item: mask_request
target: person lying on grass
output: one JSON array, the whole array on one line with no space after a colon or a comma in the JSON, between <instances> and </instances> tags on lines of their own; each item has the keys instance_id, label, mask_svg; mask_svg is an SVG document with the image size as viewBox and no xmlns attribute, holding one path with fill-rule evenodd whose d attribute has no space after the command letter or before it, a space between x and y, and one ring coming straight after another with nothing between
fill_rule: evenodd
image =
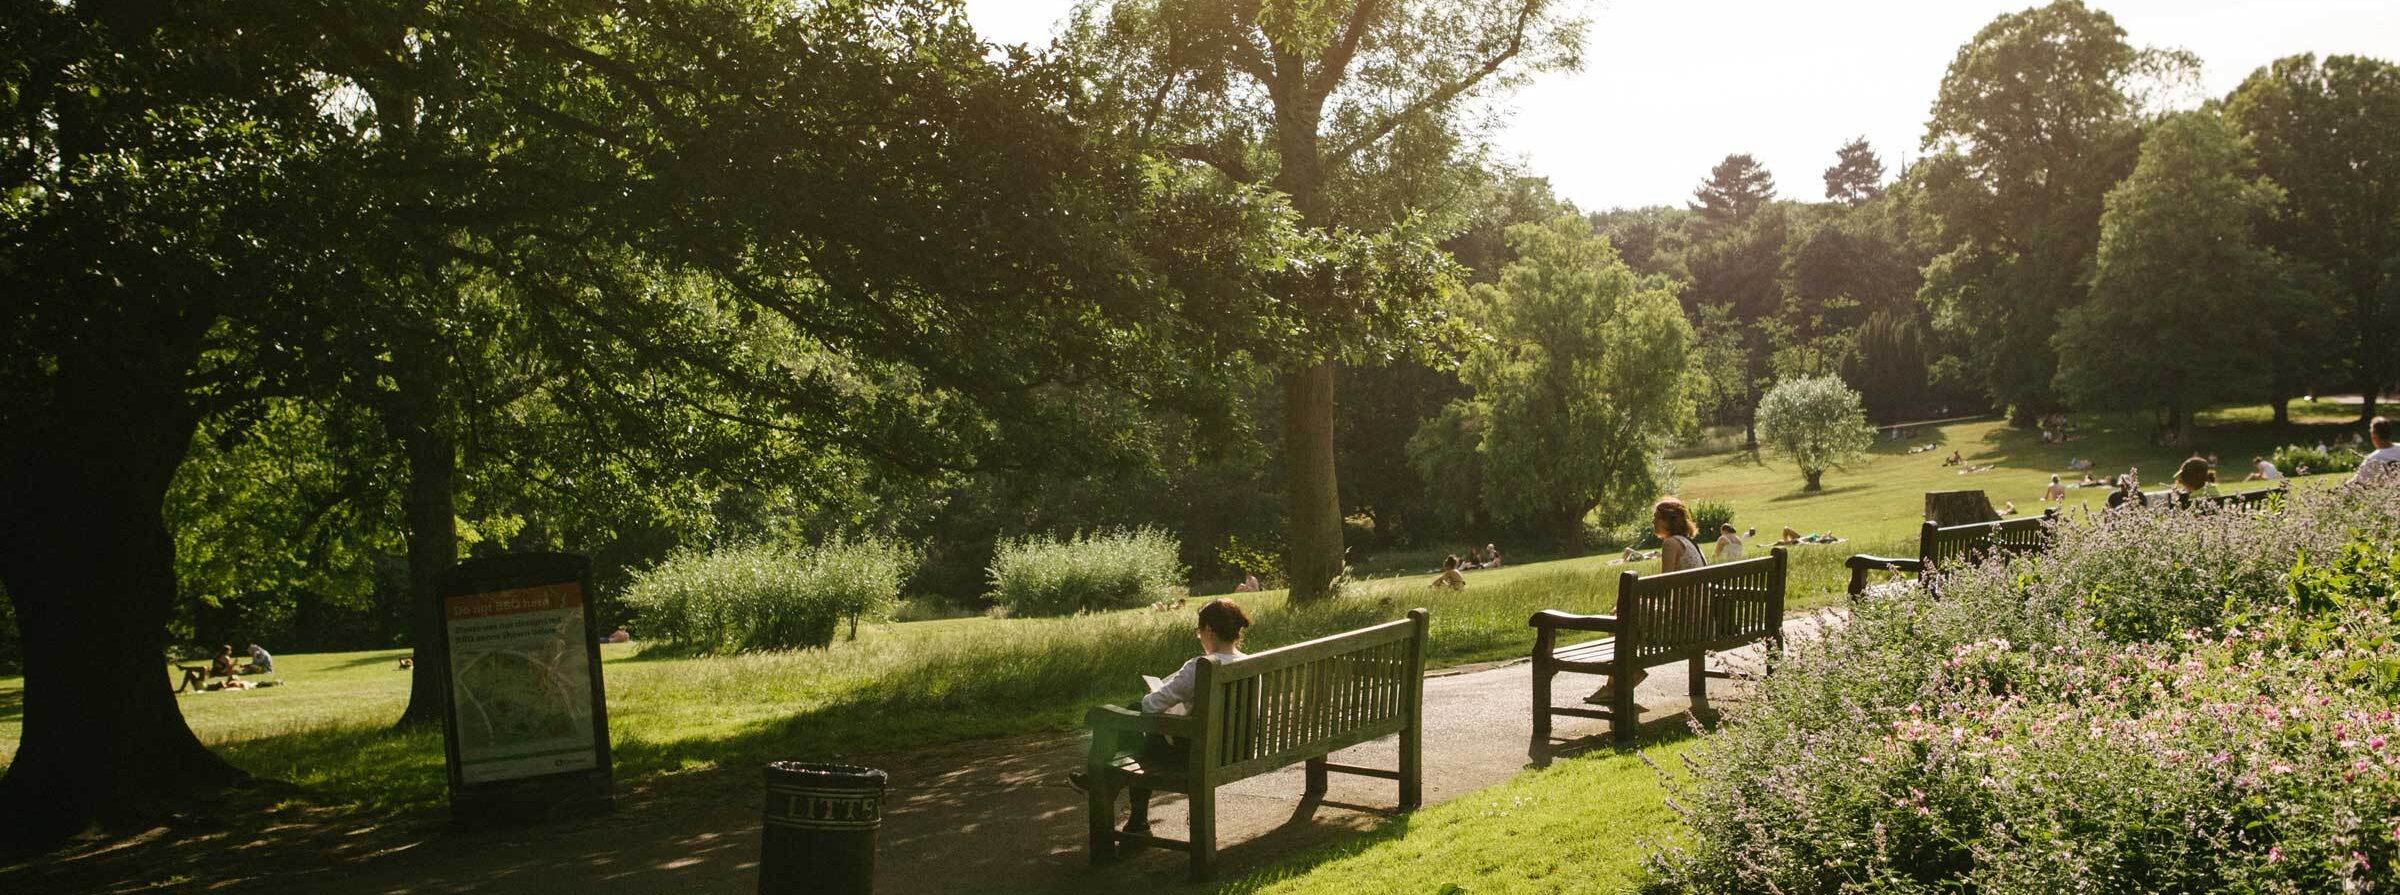
<instances>
[{"instance_id":1,"label":"person lying on grass","mask_svg":"<svg viewBox=\"0 0 2400 895\"><path fill-rule=\"evenodd\" d=\"M1231 599L1218 598L1199 609L1196 636L1204 655L1189 660L1141 699L1125 707L1148 713L1185 714L1195 697L1199 663L1211 657L1226 663L1244 657L1239 648L1245 630L1253 622L1243 609ZM1144 768L1173 768L1182 766L1189 757L1189 740L1146 733L1137 756ZM1148 811L1151 792L1146 789L1128 789L1132 809L1124 832L1148 835ZM1089 792L1090 781L1083 771L1069 773L1069 784L1079 792ZM1456 556L1452 556L1450 573L1455 573Z\"/></svg>"},{"instance_id":2,"label":"person lying on grass","mask_svg":"<svg viewBox=\"0 0 2400 895\"><path fill-rule=\"evenodd\" d=\"M1653 508L1653 528L1661 543L1659 554L1662 574L1703 567L1709 563L1692 539L1699 532L1685 503L1672 496L1660 498ZM1647 673L1637 669L1612 676L1606 684L1585 698L1586 703L1608 705L1615 687L1637 688Z\"/></svg>"}]
</instances>

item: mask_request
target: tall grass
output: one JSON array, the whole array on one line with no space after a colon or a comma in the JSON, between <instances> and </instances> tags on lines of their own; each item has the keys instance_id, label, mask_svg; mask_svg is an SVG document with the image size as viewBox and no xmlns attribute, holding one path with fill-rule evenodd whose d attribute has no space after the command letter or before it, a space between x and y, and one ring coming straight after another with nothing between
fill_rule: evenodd
<instances>
[{"instance_id":1,"label":"tall grass","mask_svg":"<svg viewBox=\"0 0 2400 895\"><path fill-rule=\"evenodd\" d=\"M753 544L713 550L681 552L635 577L625 597L645 638L661 639L706 652L721 652L824 647L831 643L841 622L872 618L881 617L897 604L900 588L916 561L912 551L893 542L871 539L801 548L772 544Z\"/></svg>"},{"instance_id":2,"label":"tall grass","mask_svg":"<svg viewBox=\"0 0 2400 895\"><path fill-rule=\"evenodd\" d=\"M1031 537L1000 542L989 571L995 601L1016 616L1054 616L1142 606L1172 595L1183 583L1186 571L1178 560L1180 545L1169 533L1147 526L1133 529L1080 534L1067 538Z\"/></svg>"}]
</instances>

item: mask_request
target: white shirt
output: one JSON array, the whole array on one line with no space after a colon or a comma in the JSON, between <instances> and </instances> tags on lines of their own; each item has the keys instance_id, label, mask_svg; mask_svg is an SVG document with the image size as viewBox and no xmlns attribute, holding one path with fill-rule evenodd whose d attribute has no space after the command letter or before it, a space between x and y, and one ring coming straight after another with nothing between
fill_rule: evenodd
<instances>
[{"instance_id":1,"label":"white shirt","mask_svg":"<svg viewBox=\"0 0 2400 895\"><path fill-rule=\"evenodd\" d=\"M2353 478L2352 483L2366 482L2400 473L2400 444L2376 450L2365 457Z\"/></svg>"},{"instance_id":2,"label":"white shirt","mask_svg":"<svg viewBox=\"0 0 2400 895\"><path fill-rule=\"evenodd\" d=\"M2264 480L2278 480L2285 478L2271 461L2262 459L2256 464L2260 477Z\"/></svg>"},{"instance_id":3,"label":"white shirt","mask_svg":"<svg viewBox=\"0 0 2400 895\"><path fill-rule=\"evenodd\" d=\"M1727 561L1744 559L1745 545L1738 536L1730 534L1720 534L1717 540L1717 556L1720 561Z\"/></svg>"},{"instance_id":4,"label":"white shirt","mask_svg":"<svg viewBox=\"0 0 2400 895\"><path fill-rule=\"evenodd\" d=\"M1244 657L1237 649L1188 660L1169 678L1161 682L1159 687L1143 697L1141 704L1144 712L1184 714L1189 712L1186 706L1194 700L1198 665L1204 658L1213 657L1222 662L1230 662Z\"/></svg>"}]
</instances>

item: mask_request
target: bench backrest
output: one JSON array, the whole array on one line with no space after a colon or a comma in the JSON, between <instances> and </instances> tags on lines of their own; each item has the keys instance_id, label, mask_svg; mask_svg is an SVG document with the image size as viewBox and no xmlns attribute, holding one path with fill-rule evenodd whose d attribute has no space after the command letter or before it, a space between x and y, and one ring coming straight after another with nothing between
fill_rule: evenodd
<instances>
[{"instance_id":1,"label":"bench backrest","mask_svg":"<svg viewBox=\"0 0 2400 895\"><path fill-rule=\"evenodd\" d=\"M1203 772L1219 784L1267 772L1313 757L1417 726L1421 720L1425 646L1430 614L1421 608L1411 610L1405 619L1257 653L1228 663L1206 658L1197 669L1195 717L1200 729L1193 753Z\"/></svg>"},{"instance_id":2,"label":"bench backrest","mask_svg":"<svg viewBox=\"0 0 2400 895\"><path fill-rule=\"evenodd\" d=\"M2289 485L2234 494L2203 498L2198 502L2203 506L2220 510L2248 510L2264 508L2268 501L2289 495Z\"/></svg>"},{"instance_id":3,"label":"bench backrest","mask_svg":"<svg viewBox=\"0 0 2400 895\"><path fill-rule=\"evenodd\" d=\"M1994 554L2038 552L2051 544L2054 510L2039 517L2027 517L1964 525L1940 526L1932 522L1925 522L1921 529L1919 558L1928 570L1974 563Z\"/></svg>"},{"instance_id":4,"label":"bench backrest","mask_svg":"<svg viewBox=\"0 0 2400 895\"><path fill-rule=\"evenodd\" d=\"M1787 551L1777 546L1766 556L1645 577L1630 571L1622 573L1616 606L1618 662L1644 667L1752 642L1779 634L1783 615Z\"/></svg>"}]
</instances>

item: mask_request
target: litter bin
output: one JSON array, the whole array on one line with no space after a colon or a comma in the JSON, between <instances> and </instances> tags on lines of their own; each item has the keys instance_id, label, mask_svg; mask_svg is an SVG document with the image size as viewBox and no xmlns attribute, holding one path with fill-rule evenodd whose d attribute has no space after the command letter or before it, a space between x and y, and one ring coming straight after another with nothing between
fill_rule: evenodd
<instances>
[{"instance_id":1,"label":"litter bin","mask_svg":"<svg viewBox=\"0 0 2400 895\"><path fill-rule=\"evenodd\" d=\"M766 792L759 892L763 895L869 895L873 887L876 842L881 816L881 800L889 778L884 771L853 766L782 761L768 764L764 771Z\"/></svg>"}]
</instances>

